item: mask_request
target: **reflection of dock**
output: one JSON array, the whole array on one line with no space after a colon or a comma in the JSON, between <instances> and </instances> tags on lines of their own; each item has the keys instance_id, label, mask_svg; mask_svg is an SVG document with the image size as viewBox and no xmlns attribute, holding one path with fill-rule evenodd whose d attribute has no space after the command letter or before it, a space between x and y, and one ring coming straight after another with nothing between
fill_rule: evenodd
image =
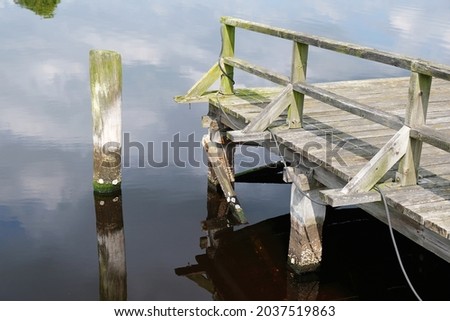
<instances>
[{"instance_id":1,"label":"reflection of dock","mask_svg":"<svg viewBox=\"0 0 450 321\"><path fill-rule=\"evenodd\" d=\"M237 229L228 221L233 218L228 214L225 196L208 189L208 215L203 227L208 236L201 238L200 244L205 253L195 256L196 263L174 269L177 275L186 277L210 293L215 300L396 300L414 299L398 266L389 235L383 224L361 210L336 210L328 208L326 220L324 224L324 256L320 271L304 275L298 275L291 270L285 262L288 251L290 224L289 215L279 216ZM446 287L436 287L437 283L446 284L449 280L447 263L402 236L397 241L412 281L425 299L448 299L450 294ZM371 242L375 237L378 242Z\"/></svg>"},{"instance_id":2,"label":"reflection of dock","mask_svg":"<svg viewBox=\"0 0 450 321\"><path fill-rule=\"evenodd\" d=\"M288 166L285 170L286 182L292 182L291 205L291 227L288 260L298 272L314 271L320 262L322 249L322 226L325 215L325 206L356 205L385 223L390 216L394 229L450 263L450 133L449 129L450 117L450 67L429 62L309 35L232 18L222 18L223 48L221 58L185 96L176 98L177 102L209 101L209 115L203 120L210 133L203 140L210 162L210 181L221 186L238 221L245 222L244 212L239 203L232 185L234 180L229 148L235 144L256 143L282 155ZM410 79L404 78L350 81L313 85L306 82L308 51L311 46L389 65L411 71ZM236 58L234 45L236 27L293 41L292 71L289 77ZM233 77L235 68L245 71L273 82L281 87L275 88L235 89ZM220 77L220 92L207 92L210 86ZM384 195L389 213L382 202Z\"/></svg>"},{"instance_id":3,"label":"reflection of dock","mask_svg":"<svg viewBox=\"0 0 450 321\"><path fill-rule=\"evenodd\" d=\"M176 274L187 277L212 294L214 299L219 300L279 300L316 299L319 282L315 279L304 281L300 283L290 282L291 274L286 268L287 245L289 240L289 218L285 216L279 216L235 231L230 221L231 217L226 199L223 194L208 189L208 219L202 223L208 235L207 239L201 238L201 244L206 253L196 256L197 264L175 269ZM297 286L296 290L292 290L292 286Z\"/></svg>"}]
</instances>

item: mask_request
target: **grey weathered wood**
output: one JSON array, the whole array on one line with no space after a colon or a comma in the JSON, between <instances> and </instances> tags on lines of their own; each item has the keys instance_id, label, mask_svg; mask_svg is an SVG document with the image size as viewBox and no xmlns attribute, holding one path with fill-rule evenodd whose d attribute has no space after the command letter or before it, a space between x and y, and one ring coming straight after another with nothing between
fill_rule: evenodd
<instances>
[{"instance_id":1,"label":"grey weathered wood","mask_svg":"<svg viewBox=\"0 0 450 321\"><path fill-rule=\"evenodd\" d=\"M414 72L412 72L410 81L409 92L409 101L406 109L405 122L406 125L412 127L424 125L426 121L431 87L432 77ZM397 180L404 186L413 185L417 184L419 165L422 152L422 141L412 138L410 138L406 152L399 165L397 176Z\"/></svg>"},{"instance_id":2,"label":"grey weathered wood","mask_svg":"<svg viewBox=\"0 0 450 321\"><path fill-rule=\"evenodd\" d=\"M122 92L122 71L121 56L117 52L102 50L90 50L90 78L91 98L93 125L93 156L94 160L93 173L93 183L94 191L100 193L110 193L120 189L121 181L121 159L122 137L121 114Z\"/></svg>"},{"instance_id":3,"label":"grey weathered wood","mask_svg":"<svg viewBox=\"0 0 450 321\"><path fill-rule=\"evenodd\" d=\"M293 89L297 92L308 96L333 106L383 125L393 129L400 129L403 124L403 119L399 117L378 109L376 109L340 95L331 92L313 85L298 82L293 84ZM239 59L226 59L227 64L231 64L237 68L241 69L281 85L287 85L289 82L287 78L276 73Z\"/></svg>"},{"instance_id":4,"label":"grey weathered wood","mask_svg":"<svg viewBox=\"0 0 450 321\"><path fill-rule=\"evenodd\" d=\"M235 57L226 57L222 59L226 65L229 65L257 76L275 83L280 85L285 86L290 83L289 77L283 75L266 68L257 65Z\"/></svg>"},{"instance_id":5,"label":"grey weathered wood","mask_svg":"<svg viewBox=\"0 0 450 321\"><path fill-rule=\"evenodd\" d=\"M258 132L246 133L241 129L253 123L258 125L258 117L264 118L261 112L276 97L280 95L281 88L273 90L257 89L235 90L235 95L211 96L209 115L218 119L227 127L240 131L228 132L227 136L238 142L257 142L266 148L278 147L286 162L292 162L310 174L297 176L299 182L293 185L299 192L299 187L306 190L311 177L330 188L339 190L323 192L324 197L334 206L358 203L360 207L386 223L386 214L378 193L368 190L375 184L392 180L397 170L401 185L417 184L412 186L397 188L388 188L383 184L394 228L401 233L450 262L450 239L448 213L450 209L450 194L446 188L450 185L450 162L446 160L450 151L450 90L446 80L450 80L450 67L369 48L232 18L224 17L221 22L231 28L238 27L294 41L294 50L313 46L395 66L412 71L408 98L408 82L404 79L387 79L337 82L328 84L308 84L302 76L307 61L299 55L293 56L293 71L290 78L270 70L234 57L234 28L233 33L233 52L222 55L221 62L224 68L238 68L285 87L292 84L293 95L304 95L303 110L295 107L297 114L291 113L298 100L293 99L289 113L283 111L275 117L266 117ZM262 132L271 123L272 129L283 124L290 118L298 119L303 116L301 129L280 129ZM339 153L330 158L329 151ZM401 130L392 137L392 130ZM431 77L444 79L434 79L431 89ZM279 144L275 146L273 135ZM308 237L308 233L304 233L303 238Z\"/></svg>"},{"instance_id":6,"label":"grey weathered wood","mask_svg":"<svg viewBox=\"0 0 450 321\"><path fill-rule=\"evenodd\" d=\"M222 44L222 52L221 52L219 64L222 64L222 59L226 57L233 57L235 48L235 27L228 25L222 24L221 30ZM228 95L233 94L234 90L234 68L230 65L225 64L220 66L219 66L222 72L221 78L220 89L220 93Z\"/></svg>"},{"instance_id":7,"label":"grey weathered wood","mask_svg":"<svg viewBox=\"0 0 450 321\"><path fill-rule=\"evenodd\" d=\"M295 184L292 184L291 191L291 200L290 211L291 223L288 256L288 263L297 273L303 273L316 271L320 265L322 257L322 229L327 207L316 202L311 201L311 199L319 200L318 194L317 190L305 192L301 191Z\"/></svg>"},{"instance_id":8,"label":"grey weathered wood","mask_svg":"<svg viewBox=\"0 0 450 321\"><path fill-rule=\"evenodd\" d=\"M409 139L409 135L410 127L405 126L398 132L392 138L368 163L357 175L353 177L351 181L342 189L343 193L356 193L365 192L371 189L386 173L406 152L407 146Z\"/></svg>"},{"instance_id":9,"label":"grey weathered wood","mask_svg":"<svg viewBox=\"0 0 450 321\"><path fill-rule=\"evenodd\" d=\"M306 81L307 61L308 57L308 45L296 42L293 42L292 66L291 69L291 82L293 83L302 82ZM287 120L290 128L297 128L302 127L303 121L304 94L294 91L293 94L293 101L288 111Z\"/></svg>"},{"instance_id":10,"label":"grey weathered wood","mask_svg":"<svg viewBox=\"0 0 450 321\"><path fill-rule=\"evenodd\" d=\"M257 142L261 142L270 139L271 135L271 133L267 131L261 132L254 132L248 133L244 132L241 130L238 131L229 131L228 130L227 135L231 140L232 141L236 143Z\"/></svg>"},{"instance_id":11,"label":"grey weathered wood","mask_svg":"<svg viewBox=\"0 0 450 321\"><path fill-rule=\"evenodd\" d=\"M450 139L447 134L426 125L416 126L411 129L410 137L411 137L439 148L448 152L450 152Z\"/></svg>"},{"instance_id":12,"label":"grey weathered wood","mask_svg":"<svg viewBox=\"0 0 450 321\"><path fill-rule=\"evenodd\" d=\"M306 171L303 170L299 167L293 167L289 166L284 168L283 175L283 180L286 182L295 184L298 189L305 192L315 189L317 189L322 186L315 180L311 174Z\"/></svg>"},{"instance_id":13,"label":"grey weathered wood","mask_svg":"<svg viewBox=\"0 0 450 321\"><path fill-rule=\"evenodd\" d=\"M342 192L342 189L333 189L329 190L324 190L320 191L320 195L323 201L329 205L333 207L344 206L350 206L381 201L381 195L376 191L371 191L356 193L352 193L350 194Z\"/></svg>"},{"instance_id":14,"label":"grey weathered wood","mask_svg":"<svg viewBox=\"0 0 450 321\"><path fill-rule=\"evenodd\" d=\"M320 101L367 119L393 129L399 129L402 127L403 123L402 119L389 113L379 110L339 95L333 93L315 86L304 83L297 83L293 84L294 91L295 90Z\"/></svg>"},{"instance_id":15,"label":"grey weathered wood","mask_svg":"<svg viewBox=\"0 0 450 321\"><path fill-rule=\"evenodd\" d=\"M218 63L215 63L210 69L207 73L202 76L202 78L193 85L184 96L177 96L174 98L176 102L181 103L189 102L193 101L194 102L198 102L209 98L209 95L204 95L207 90L218 80L221 74L221 71L219 67Z\"/></svg>"},{"instance_id":16,"label":"grey weathered wood","mask_svg":"<svg viewBox=\"0 0 450 321\"><path fill-rule=\"evenodd\" d=\"M340 189L359 171L353 171L361 165L357 158L348 158L346 150L343 155L348 167L339 168L330 163L326 163L326 154L314 149L307 149L308 142L316 141L324 146L326 145L325 132L335 127L342 131L339 137L352 143L351 151L357 151L359 146L363 155L367 155L370 159L392 136L393 131L375 123L362 119L354 118L338 117L335 113L340 111L322 103L306 98L305 125L304 129L273 131L280 144L280 151L288 162L297 161L308 166L305 170L313 169L312 176L317 180L329 188ZM442 239L442 234L436 235L437 226L432 231L423 225L427 219L421 214L412 212L410 208L400 208L395 198L389 199L390 191L387 195L389 205L393 213L399 213L404 216L399 220L395 219L394 228L450 262L450 248L445 248L446 241ZM408 82L401 79L389 80L354 81L324 85L316 85L319 87L339 91L341 87L346 89L343 91L357 97L356 93L364 90L368 92L361 100L362 104L372 97L368 94L372 89L382 91L388 99L398 99L398 97L389 95L391 91L404 92L404 97L406 102ZM422 179L420 185L413 188L429 188L433 186L450 186L450 175L433 176L433 170L439 173L444 173L445 167L450 161L446 161L447 153L425 144L423 160L427 171L422 173L426 179ZM212 111L225 111L231 114L222 115L220 119L225 122L230 118L233 123L240 118L244 122L253 119L241 114L240 104L248 108L248 101L253 99L250 92L245 92L245 99L239 102L228 98L221 100L223 106L219 108L212 105ZM386 216L383 206L378 206L379 202L362 204L358 206L372 208L372 204L377 204L376 211L370 213L381 219ZM264 147L272 146L272 152L275 146L273 142L269 145L272 135L267 132L263 135L259 134L259 139L265 139ZM439 110L445 110L446 103L440 96L437 103L431 102L438 105ZM409 195L410 199L420 199L414 195L420 195L421 191L409 191L404 194ZM256 89L256 97L260 97L266 90ZM427 239L417 238L417 230ZM384 104L377 104L382 108L389 110L388 106ZM272 96L278 95L280 90L271 92ZM379 198L375 192L371 193L371 197ZM430 132L437 132L428 125ZM441 164L439 171L434 164ZM422 217L422 223L418 223L418 217ZM390 84L383 88L384 82ZM232 132L228 132L228 136L233 136ZM340 141L336 140L332 148ZM358 126L353 126L357 120ZM322 110L318 114L315 110ZM261 110L258 106L255 111ZM314 115L311 119L308 115ZM362 162L365 158L359 158ZM438 224L437 219L434 224ZM427 196L431 199L436 198Z\"/></svg>"},{"instance_id":17,"label":"grey weathered wood","mask_svg":"<svg viewBox=\"0 0 450 321\"><path fill-rule=\"evenodd\" d=\"M261 132L267 129L275 119L279 117L284 110L291 104L293 99L292 92L292 85L289 84L278 96L261 111L257 117L250 122L242 131L244 133Z\"/></svg>"},{"instance_id":18,"label":"grey weathered wood","mask_svg":"<svg viewBox=\"0 0 450 321\"><path fill-rule=\"evenodd\" d=\"M260 33L298 42L304 44L345 54L397 67L409 70L413 70L431 76L443 79L450 80L450 67L432 62L418 60L414 58L403 55L377 50L373 48L358 45L329 39L322 37L309 35L304 33L294 31L263 24L230 17L221 17L221 23L231 26L249 30Z\"/></svg>"},{"instance_id":19,"label":"grey weathered wood","mask_svg":"<svg viewBox=\"0 0 450 321\"><path fill-rule=\"evenodd\" d=\"M247 219L245 218L244 213L233 187L227 163L226 162L225 152L223 151L222 147L217 144L209 139L208 135L203 136L203 145L205 148L210 163L213 171L217 179L230 207L235 218L241 225L247 223Z\"/></svg>"}]
</instances>

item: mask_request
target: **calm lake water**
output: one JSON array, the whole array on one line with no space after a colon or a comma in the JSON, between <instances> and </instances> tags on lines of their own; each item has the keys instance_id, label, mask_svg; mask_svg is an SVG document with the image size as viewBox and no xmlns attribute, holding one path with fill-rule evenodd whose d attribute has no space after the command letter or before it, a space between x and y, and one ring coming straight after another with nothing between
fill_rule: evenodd
<instances>
[{"instance_id":1,"label":"calm lake water","mask_svg":"<svg viewBox=\"0 0 450 321\"><path fill-rule=\"evenodd\" d=\"M167 167L138 166L141 158L148 160L149 155L138 155L138 149L131 150L128 167L123 170L122 195L113 207L116 217L109 218L98 212L92 190L92 135L88 59L90 49L109 49L121 52L123 63L123 130L132 142L153 142L154 150L146 150L154 160L161 160L163 142L171 142L177 136L185 142L192 133L198 142L205 132L199 118L207 112L207 104L176 105L171 97L184 93L217 59L220 49L219 17L228 15L450 64L450 3L443 0L419 1L316 1L221 1L175 0L171 1L61 0L52 14L44 18L16 1L0 0L0 150L0 300L96 300L108 298L102 285L103 265L99 265L98 239L109 233L124 237L126 263L126 274L122 273L113 290L132 300L294 299L309 286L320 299L412 299L394 257L386 227L355 211L331 212L325 230L324 267L318 280L299 280L285 269L286 237L289 227L289 186L280 184L237 184L236 188L251 225L225 237L215 263L208 261L198 239L206 235L200 224L208 216L205 166L177 167L172 153ZM312 82L406 75L401 70L313 50L307 75ZM400 239L414 280L425 299L448 299L449 265ZM237 32L237 51L241 57L285 73L289 71L291 43ZM178 275L183 267L196 266L198 260L209 276L194 280ZM249 249L257 239L273 261L262 264L258 256L253 261ZM254 86L266 84L253 77L237 73L237 86ZM226 269L229 280L217 273ZM201 149L194 154L201 160Z\"/></svg>"}]
</instances>

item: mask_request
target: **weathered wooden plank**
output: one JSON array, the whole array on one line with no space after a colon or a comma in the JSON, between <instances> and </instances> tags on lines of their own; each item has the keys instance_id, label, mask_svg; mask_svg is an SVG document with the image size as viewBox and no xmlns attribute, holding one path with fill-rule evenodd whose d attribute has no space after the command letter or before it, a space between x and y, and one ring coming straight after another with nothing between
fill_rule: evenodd
<instances>
[{"instance_id":1,"label":"weathered wooden plank","mask_svg":"<svg viewBox=\"0 0 450 321\"><path fill-rule=\"evenodd\" d=\"M206 150L210 164L226 198L228 203L231 208L234 218L241 224L247 223L244 213L233 187L227 169L227 165L224 160L225 159L224 152L220 146L209 139L208 135L203 136L203 144Z\"/></svg>"},{"instance_id":2,"label":"weathered wooden plank","mask_svg":"<svg viewBox=\"0 0 450 321\"><path fill-rule=\"evenodd\" d=\"M403 121L400 117L375 109L342 96L333 93L315 86L298 82L293 84L293 89L298 92L330 105L381 124L393 129L397 129L401 128ZM284 77L252 64L246 62L242 60L239 60L235 59L226 59L225 62L246 71L272 81L278 84L287 85L289 81Z\"/></svg>"},{"instance_id":3,"label":"weathered wooden plank","mask_svg":"<svg viewBox=\"0 0 450 321\"><path fill-rule=\"evenodd\" d=\"M297 42L293 42L292 66L291 69L291 83L302 82L306 81L306 76L308 53L308 45L302 44ZM302 127L303 121L304 98L304 94L299 93L295 91L293 94L293 101L288 111L288 123L290 128L298 128Z\"/></svg>"},{"instance_id":4,"label":"weathered wooden plank","mask_svg":"<svg viewBox=\"0 0 450 321\"><path fill-rule=\"evenodd\" d=\"M291 104L293 99L292 92L292 85L288 84L284 90L270 103L262 110L260 114L251 121L242 131L244 133L261 132L268 128L273 121Z\"/></svg>"},{"instance_id":5,"label":"weathered wooden plank","mask_svg":"<svg viewBox=\"0 0 450 321\"><path fill-rule=\"evenodd\" d=\"M283 178L285 182L294 183L299 190L306 192L314 189L318 189L321 185L314 179L312 175L310 175L305 171L298 167L293 167L289 166L284 168L283 174Z\"/></svg>"},{"instance_id":6,"label":"weathered wooden plank","mask_svg":"<svg viewBox=\"0 0 450 321\"><path fill-rule=\"evenodd\" d=\"M342 189L332 189L330 190L324 190L320 191L320 195L322 199L329 205L333 207L344 206L356 205L381 201L381 195L376 191L370 191L358 193L347 194L342 192Z\"/></svg>"},{"instance_id":7,"label":"weathered wooden plank","mask_svg":"<svg viewBox=\"0 0 450 321\"><path fill-rule=\"evenodd\" d=\"M417 60L417 59L403 55L377 50L373 48L361 46L354 44L333 40L322 37L309 35L304 33L293 31L287 29L275 27L263 24L230 17L222 17L220 22L227 25L236 27L293 41L312 46L337 52L401 68L416 71L428 75L443 79L450 80L450 68L447 66L426 61Z\"/></svg>"},{"instance_id":8,"label":"weathered wooden plank","mask_svg":"<svg viewBox=\"0 0 450 321\"><path fill-rule=\"evenodd\" d=\"M410 239L447 261L450 262L450 240L444 238L433 231L430 231L420 224L409 217L391 208L390 211L390 217L393 228ZM376 203L361 204L359 207L378 219L387 224L387 214L381 201Z\"/></svg>"},{"instance_id":9,"label":"weathered wooden plank","mask_svg":"<svg viewBox=\"0 0 450 321\"><path fill-rule=\"evenodd\" d=\"M291 196L290 213L291 223L289 244L288 257L288 263L293 269L299 273L313 272L320 266L322 255L322 229L326 211L326 206L322 205L317 202L319 199L317 190L306 192L301 191L295 184L292 184L291 191Z\"/></svg>"},{"instance_id":10,"label":"weathered wooden plank","mask_svg":"<svg viewBox=\"0 0 450 321\"><path fill-rule=\"evenodd\" d=\"M401 129L403 122L401 118L385 112L381 110L374 109L371 107L357 102L342 96L333 93L315 86L304 83L295 83L293 86L294 90L298 91L315 99L359 116L370 120L396 130Z\"/></svg>"},{"instance_id":11,"label":"weathered wooden plank","mask_svg":"<svg viewBox=\"0 0 450 321\"><path fill-rule=\"evenodd\" d=\"M271 133L267 131L250 133L246 133L241 130L236 130L238 131L228 131L227 133L227 137L232 141L236 143L257 142L261 142L266 140L270 140L271 136Z\"/></svg>"},{"instance_id":12,"label":"weathered wooden plank","mask_svg":"<svg viewBox=\"0 0 450 321\"><path fill-rule=\"evenodd\" d=\"M121 55L117 52L105 50L91 50L89 54L90 73L91 104L93 132L93 188L96 193L113 193L121 189L122 171L121 157L122 145L122 121L121 117L122 101L122 68Z\"/></svg>"},{"instance_id":13,"label":"weathered wooden plank","mask_svg":"<svg viewBox=\"0 0 450 321\"><path fill-rule=\"evenodd\" d=\"M346 121L344 116L340 120L338 116L336 121L333 121L333 114L329 114L331 115L326 118L330 119L331 123L330 125L338 127L343 128L350 132L345 132L336 134L336 142L339 142L339 139L346 140L350 143L355 142L354 146L358 146L358 137L363 136L368 137L364 141L359 147L369 146L370 148L370 144L374 144L374 146L380 146L384 143L383 140L387 141L387 134L389 134L389 129L383 129L383 127L376 128L380 125L372 124L376 126L372 127L369 125L359 126L353 127L353 131L349 134L352 129L351 124L355 120L351 119ZM312 142L310 137L314 137L315 136L318 140L320 137L322 143L326 142L324 139L324 134L323 134L326 130L328 125L319 121L328 114L324 111L319 114L315 115L320 117L312 120L312 123L317 124L309 127L315 133L305 131L305 133L299 136L298 140L304 139L308 139ZM442 164L441 168L443 171L447 162L445 157L447 153L436 148L425 144L424 151L428 151L435 153L439 157L434 157L430 155L430 157L424 157L422 161L429 161L424 165L436 162ZM432 184L437 185L435 184L449 185L450 181L446 181L439 178L431 177L430 183L425 184ZM413 217L415 221L420 220L421 216L411 211L406 210L406 213L402 214L409 217ZM295 131L290 134L282 132L281 136L290 140L295 138ZM321 167L314 171L314 177L318 177L318 173L322 174L322 167ZM324 155L320 156L316 150L310 150L310 154L314 154L318 157L322 159ZM232 106L238 115L239 113L239 105ZM321 178L324 183L328 181L330 176L325 176L328 178ZM270 134L267 133L264 139L270 139ZM394 205L394 201L389 200L390 205ZM355 139L350 138L353 133L355 135ZM323 130L321 131L318 130L317 126L318 126ZM346 161L350 160L350 158L345 158ZM371 131L376 129L372 135ZM304 125L308 126L307 121ZM427 177L432 174L426 174ZM323 170L323 174L327 173ZM374 193L374 197L378 197ZM356 162L356 159L352 160ZM312 128L316 127L316 129Z\"/></svg>"},{"instance_id":14,"label":"weathered wooden plank","mask_svg":"<svg viewBox=\"0 0 450 321\"><path fill-rule=\"evenodd\" d=\"M235 27L226 24L222 24L221 28L222 46L219 63L219 67L222 72L220 87L220 92L226 95L230 95L234 93L234 67L226 64L221 65L224 57L233 57L235 48Z\"/></svg>"},{"instance_id":15,"label":"weathered wooden plank","mask_svg":"<svg viewBox=\"0 0 450 321\"><path fill-rule=\"evenodd\" d=\"M178 103L195 102L206 101L210 98L211 94L216 94L210 92L206 95L204 95L207 90L219 79L221 72L217 62L211 67L209 71L202 76L202 78L193 85L184 96L177 96L173 99Z\"/></svg>"},{"instance_id":16,"label":"weathered wooden plank","mask_svg":"<svg viewBox=\"0 0 450 321\"><path fill-rule=\"evenodd\" d=\"M368 191L372 188L401 157L405 154L410 131L409 127L404 126L369 162L343 189L343 193L355 193Z\"/></svg>"},{"instance_id":17,"label":"weathered wooden plank","mask_svg":"<svg viewBox=\"0 0 450 321\"><path fill-rule=\"evenodd\" d=\"M283 86L285 86L290 83L290 79L283 75L275 72L263 67L251 63L235 57L224 57L223 60L226 65L232 66L239 69L255 75L262 78Z\"/></svg>"},{"instance_id":18,"label":"weathered wooden plank","mask_svg":"<svg viewBox=\"0 0 450 321\"><path fill-rule=\"evenodd\" d=\"M409 89L409 102L406 111L405 120L405 124L410 127L424 125L427 117L428 104L430 93L432 77L412 72ZM417 184L419 165L422 152L422 141L412 138L410 138L405 155L400 162L397 176L397 180L404 186L413 185Z\"/></svg>"},{"instance_id":19,"label":"weathered wooden plank","mask_svg":"<svg viewBox=\"0 0 450 321\"><path fill-rule=\"evenodd\" d=\"M436 130L426 125L421 125L423 126L418 126L411 128L411 134L410 132L411 137L419 140L429 144L446 151L450 153L450 140L448 136L444 133Z\"/></svg>"},{"instance_id":20,"label":"weathered wooden plank","mask_svg":"<svg viewBox=\"0 0 450 321\"><path fill-rule=\"evenodd\" d=\"M442 216L442 212L440 211L436 213L431 213L429 214L434 214L437 216L432 216L424 220L424 226L432 231L434 231L440 235L448 239L450 239L450 216Z\"/></svg>"}]
</instances>

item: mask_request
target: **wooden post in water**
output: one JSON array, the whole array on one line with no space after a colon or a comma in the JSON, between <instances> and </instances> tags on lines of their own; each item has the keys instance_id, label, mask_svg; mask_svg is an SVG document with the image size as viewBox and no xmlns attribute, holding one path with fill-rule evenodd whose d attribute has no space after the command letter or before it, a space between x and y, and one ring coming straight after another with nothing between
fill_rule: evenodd
<instances>
[{"instance_id":1,"label":"wooden post in water","mask_svg":"<svg viewBox=\"0 0 450 321\"><path fill-rule=\"evenodd\" d=\"M295 272L302 273L315 272L320 266L322 255L322 230L326 212L326 206L319 201L319 183L312 178L308 180L307 184L301 180L301 171L294 168L286 168L288 181L292 181L291 192L290 217L291 221L288 255L288 263Z\"/></svg>"},{"instance_id":2,"label":"wooden post in water","mask_svg":"<svg viewBox=\"0 0 450 321\"><path fill-rule=\"evenodd\" d=\"M90 81L93 123L93 156L94 160L93 177L93 183L94 191L98 193L111 193L120 189L121 179L121 149L122 143L121 112L122 80L122 73L121 56L117 52L102 50L90 50Z\"/></svg>"}]
</instances>

